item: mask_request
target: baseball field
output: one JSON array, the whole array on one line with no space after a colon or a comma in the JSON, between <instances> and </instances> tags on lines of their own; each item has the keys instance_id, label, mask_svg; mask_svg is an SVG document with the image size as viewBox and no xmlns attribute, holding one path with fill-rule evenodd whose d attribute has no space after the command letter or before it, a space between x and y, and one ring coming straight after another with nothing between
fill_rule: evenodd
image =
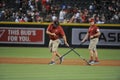
<instances>
[{"instance_id":1,"label":"baseball field","mask_svg":"<svg viewBox=\"0 0 120 80\"><path fill-rule=\"evenodd\" d=\"M64 60L62 64L59 64L59 59L58 62L57 60L55 65L48 65L49 61L50 63L51 54L48 48L47 47L41 48L43 47L0 47L0 80L120 80L120 49L98 49L99 56L100 62L101 63L89 66L77 55L73 52L71 52L64 57ZM76 48L75 50L83 57L86 59L89 59L89 53L87 48ZM69 48L59 48L59 51L61 54L62 55L69 51Z\"/></svg>"}]
</instances>

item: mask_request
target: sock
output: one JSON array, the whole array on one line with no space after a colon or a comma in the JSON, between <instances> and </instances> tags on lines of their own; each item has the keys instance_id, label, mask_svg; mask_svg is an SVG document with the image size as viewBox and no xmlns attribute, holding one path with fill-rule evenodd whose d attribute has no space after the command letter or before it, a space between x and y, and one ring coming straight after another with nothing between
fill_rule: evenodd
<instances>
[{"instance_id":1,"label":"sock","mask_svg":"<svg viewBox=\"0 0 120 80\"><path fill-rule=\"evenodd\" d=\"M95 61L99 61L97 56L96 58L95 56Z\"/></svg>"}]
</instances>

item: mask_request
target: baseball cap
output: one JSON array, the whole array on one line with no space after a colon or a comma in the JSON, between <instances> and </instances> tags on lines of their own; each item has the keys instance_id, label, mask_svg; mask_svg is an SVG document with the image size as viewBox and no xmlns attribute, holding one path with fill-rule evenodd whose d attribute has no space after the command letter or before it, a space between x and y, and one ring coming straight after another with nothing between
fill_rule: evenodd
<instances>
[{"instance_id":1,"label":"baseball cap","mask_svg":"<svg viewBox=\"0 0 120 80\"><path fill-rule=\"evenodd\" d=\"M59 26L59 22L58 21L54 21L53 25L54 27L58 27Z\"/></svg>"},{"instance_id":2,"label":"baseball cap","mask_svg":"<svg viewBox=\"0 0 120 80\"><path fill-rule=\"evenodd\" d=\"M88 21L90 22L94 22L94 19L92 18Z\"/></svg>"}]
</instances>

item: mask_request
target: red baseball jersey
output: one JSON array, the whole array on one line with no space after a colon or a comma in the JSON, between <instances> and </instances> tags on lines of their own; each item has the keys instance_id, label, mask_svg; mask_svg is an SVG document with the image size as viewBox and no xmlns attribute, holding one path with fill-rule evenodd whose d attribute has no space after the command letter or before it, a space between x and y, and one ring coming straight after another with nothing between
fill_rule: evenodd
<instances>
[{"instance_id":1,"label":"red baseball jersey","mask_svg":"<svg viewBox=\"0 0 120 80\"><path fill-rule=\"evenodd\" d=\"M94 35L95 34L100 31L98 27L95 25L91 25L88 30L88 35L89 37ZM100 36L95 36L98 37Z\"/></svg>"},{"instance_id":2,"label":"red baseball jersey","mask_svg":"<svg viewBox=\"0 0 120 80\"><path fill-rule=\"evenodd\" d=\"M47 29L49 32L54 33L57 35L55 36L49 35L50 39L55 40L60 38L65 35L65 34L61 26L60 25L56 27L53 27L53 24L50 24Z\"/></svg>"}]
</instances>

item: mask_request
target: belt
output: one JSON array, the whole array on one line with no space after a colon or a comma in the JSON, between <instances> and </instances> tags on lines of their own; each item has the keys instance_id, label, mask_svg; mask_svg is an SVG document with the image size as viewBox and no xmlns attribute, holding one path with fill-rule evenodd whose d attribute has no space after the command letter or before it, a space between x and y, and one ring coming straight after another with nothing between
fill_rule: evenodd
<instances>
[{"instance_id":1,"label":"belt","mask_svg":"<svg viewBox=\"0 0 120 80\"><path fill-rule=\"evenodd\" d=\"M90 39L94 39L99 37L92 37L94 38L90 38Z\"/></svg>"}]
</instances>

